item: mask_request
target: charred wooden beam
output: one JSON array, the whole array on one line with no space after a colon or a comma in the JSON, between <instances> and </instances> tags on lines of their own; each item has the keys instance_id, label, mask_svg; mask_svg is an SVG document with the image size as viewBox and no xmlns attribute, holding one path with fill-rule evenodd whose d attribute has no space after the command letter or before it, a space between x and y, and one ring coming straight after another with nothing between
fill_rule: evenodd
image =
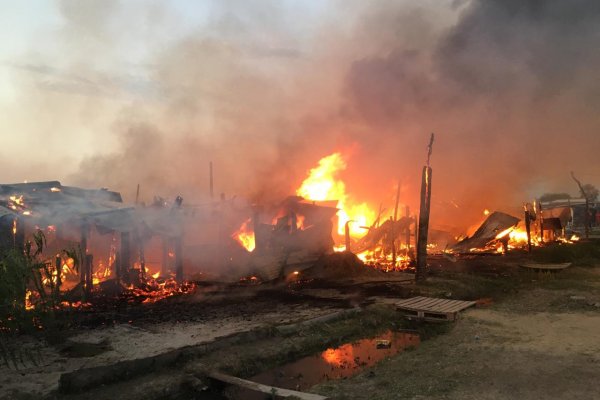
<instances>
[{"instance_id":1,"label":"charred wooden beam","mask_svg":"<svg viewBox=\"0 0 600 400\"><path fill-rule=\"evenodd\" d=\"M417 249L417 254L416 273L415 277L417 281L423 281L426 279L427 257L427 245L429 222L431 199L432 170L430 166L430 161L434 139L434 135L432 132L428 147L427 165L423 167L421 191L417 241L416 245Z\"/></svg>"},{"instance_id":2,"label":"charred wooden beam","mask_svg":"<svg viewBox=\"0 0 600 400\"><path fill-rule=\"evenodd\" d=\"M90 296L93 285L93 280L92 276L93 272L93 255L91 254L86 254L85 257L85 288L86 296Z\"/></svg>"},{"instance_id":3,"label":"charred wooden beam","mask_svg":"<svg viewBox=\"0 0 600 400\"><path fill-rule=\"evenodd\" d=\"M181 236L180 236L175 239L174 243L175 263L176 281L180 283L183 282L183 257L182 242L183 240Z\"/></svg>"},{"instance_id":4,"label":"charred wooden beam","mask_svg":"<svg viewBox=\"0 0 600 400\"><path fill-rule=\"evenodd\" d=\"M432 169L427 166L423 168L420 202L420 208L418 229L417 250L416 281L422 281L426 279L427 257L427 243L430 211L431 191L431 185Z\"/></svg>"},{"instance_id":5,"label":"charred wooden beam","mask_svg":"<svg viewBox=\"0 0 600 400\"><path fill-rule=\"evenodd\" d=\"M395 268L396 264L396 257L397 259L396 250L396 233L394 229L398 216L399 199L400 193L400 182L398 182L397 193L395 205L393 218L391 226L391 230L390 235L391 233L392 257L392 264Z\"/></svg>"},{"instance_id":6,"label":"charred wooden beam","mask_svg":"<svg viewBox=\"0 0 600 400\"><path fill-rule=\"evenodd\" d=\"M406 228L405 232L406 236L405 237L407 254L411 253L410 252L411 244L411 238L410 223ZM405 218L410 218L410 210L408 205L406 206L405 207Z\"/></svg>"},{"instance_id":7,"label":"charred wooden beam","mask_svg":"<svg viewBox=\"0 0 600 400\"><path fill-rule=\"evenodd\" d=\"M169 271L169 239L165 236L163 236L162 241L162 257L161 274L164 278L168 275Z\"/></svg>"},{"instance_id":8,"label":"charred wooden beam","mask_svg":"<svg viewBox=\"0 0 600 400\"><path fill-rule=\"evenodd\" d=\"M80 270L80 282L83 287L85 287L86 279L86 273L87 263L86 265L87 259L86 260L87 253L88 231L88 225L84 224L81 228L80 248L82 256L80 261L81 265L79 266Z\"/></svg>"},{"instance_id":9,"label":"charred wooden beam","mask_svg":"<svg viewBox=\"0 0 600 400\"><path fill-rule=\"evenodd\" d=\"M129 271L131 267L131 253L130 232L121 232L121 240L120 263L121 272L120 275L126 284L130 284Z\"/></svg>"}]
</instances>

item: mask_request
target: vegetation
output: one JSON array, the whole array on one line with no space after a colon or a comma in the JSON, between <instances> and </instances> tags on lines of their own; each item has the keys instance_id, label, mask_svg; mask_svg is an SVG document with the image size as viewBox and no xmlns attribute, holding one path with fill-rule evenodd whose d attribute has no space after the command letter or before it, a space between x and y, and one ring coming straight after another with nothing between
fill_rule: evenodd
<instances>
[{"instance_id":1,"label":"vegetation","mask_svg":"<svg viewBox=\"0 0 600 400\"><path fill-rule=\"evenodd\" d=\"M60 282L56 279L56 272L50 261L43 260L42 253L46 244L46 239L42 231L38 231L33 236L31 241L27 241L23 249L14 248L5 252L0 259L0 332L7 333L31 332L51 320L54 309L60 303L58 286Z\"/></svg>"}]
</instances>

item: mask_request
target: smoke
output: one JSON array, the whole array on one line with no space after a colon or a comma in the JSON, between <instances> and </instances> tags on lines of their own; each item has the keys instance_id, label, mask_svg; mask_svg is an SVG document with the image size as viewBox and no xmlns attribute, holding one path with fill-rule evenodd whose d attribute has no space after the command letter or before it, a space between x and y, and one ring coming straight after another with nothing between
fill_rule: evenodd
<instances>
[{"instance_id":1,"label":"smoke","mask_svg":"<svg viewBox=\"0 0 600 400\"><path fill-rule=\"evenodd\" d=\"M433 153L433 225L466 227L486 208L514 211L524 202L547 191L576 191L568 177L571 169L591 183L600 173L600 164L595 162L600 144L598 108L600 101L600 82L595 78L600 64L600 4L593 0L407 1L304 3L249 1L210 1L194 25L180 13L159 4L120 2L83 2L62 0L56 3L63 24L51 37L61 57L54 60L42 51L30 51L10 63L20 109L14 112L11 125L29 139L10 153L27 154L31 165L42 159L49 167L25 179L66 177L68 184L109 187L131 200L139 182L145 201L153 196L202 198L208 194L208 162L215 163L215 190L261 202L276 201L296 190L308 169L322 157L339 150L347 155L346 186L354 199L391 207L396 182L400 180L402 201L416 210L422 168L430 132L437 133Z\"/></svg>"}]
</instances>

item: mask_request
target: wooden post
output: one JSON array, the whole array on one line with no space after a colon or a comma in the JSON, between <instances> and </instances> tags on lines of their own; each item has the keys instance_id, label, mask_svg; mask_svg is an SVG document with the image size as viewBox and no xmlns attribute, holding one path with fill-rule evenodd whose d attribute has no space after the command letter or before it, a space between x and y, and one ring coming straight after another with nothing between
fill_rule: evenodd
<instances>
[{"instance_id":1,"label":"wooden post","mask_svg":"<svg viewBox=\"0 0 600 400\"><path fill-rule=\"evenodd\" d=\"M183 282L183 270L182 237L180 236L175 239L174 248L175 258L176 280L179 284Z\"/></svg>"},{"instance_id":2,"label":"wooden post","mask_svg":"<svg viewBox=\"0 0 600 400\"><path fill-rule=\"evenodd\" d=\"M410 223L407 226L406 231L406 235L405 239L406 243L406 248L407 256L410 252L411 244L411 240ZM410 217L410 210L408 204L405 208L405 217L408 218Z\"/></svg>"},{"instance_id":3,"label":"wooden post","mask_svg":"<svg viewBox=\"0 0 600 400\"><path fill-rule=\"evenodd\" d=\"M115 258L114 262L116 277L117 282L121 283L122 279L122 272L121 259L120 252L117 251L115 254Z\"/></svg>"},{"instance_id":4,"label":"wooden post","mask_svg":"<svg viewBox=\"0 0 600 400\"><path fill-rule=\"evenodd\" d=\"M531 215L529 211L528 205L524 205L524 210L525 216L524 214L525 220L525 224L527 237L528 247L528 251L530 254L532 249L531 240Z\"/></svg>"},{"instance_id":5,"label":"wooden post","mask_svg":"<svg viewBox=\"0 0 600 400\"><path fill-rule=\"evenodd\" d=\"M345 223L345 251L350 252L351 250L351 245L350 230L349 225L351 221L350 220Z\"/></svg>"},{"instance_id":6,"label":"wooden post","mask_svg":"<svg viewBox=\"0 0 600 400\"><path fill-rule=\"evenodd\" d=\"M213 171L213 164L211 160L209 163L209 184L210 196L212 200L214 196L214 190Z\"/></svg>"},{"instance_id":7,"label":"wooden post","mask_svg":"<svg viewBox=\"0 0 600 400\"><path fill-rule=\"evenodd\" d=\"M80 248L81 252L81 258L79 267L80 269L80 282L84 287L86 283L87 257L87 239L88 227L86 223L84 223L81 228Z\"/></svg>"},{"instance_id":8,"label":"wooden post","mask_svg":"<svg viewBox=\"0 0 600 400\"><path fill-rule=\"evenodd\" d=\"M140 185L138 182L137 186L135 202L136 206L137 205L139 201L140 189Z\"/></svg>"},{"instance_id":9,"label":"wooden post","mask_svg":"<svg viewBox=\"0 0 600 400\"><path fill-rule=\"evenodd\" d=\"M62 265L62 259L61 257L57 255L55 259L55 267L57 276L56 280L55 291L55 298L58 299L58 296L60 292L60 287L62 283L61 279Z\"/></svg>"},{"instance_id":10,"label":"wooden post","mask_svg":"<svg viewBox=\"0 0 600 400\"><path fill-rule=\"evenodd\" d=\"M423 281L426 279L427 257L427 244L430 210L432 169L428 166L423 167L420 203L420 207L418 228L417 251L416 281Z\"/></svg>"},{"instance_id":11,"label":"wooden post","mask_svg":"<svg viewBox=\"0 0 600 400\"><path fill-rule=\"evenodd\" d=\"M169 261L168 263L169 257L169 242L167 237L163 235L162 240L162 256L161 275L165 278L168 276L169 272Z\"/></svg>"},{"instance_id":12,"label":"wooden post","mask_svg":"<svg viewBox=\"0 0 600 400\"><path fill-rule=\"evenodd\" d=\"M394 211L391 228L392 251L392 266L395 267L396 265L396 260L397 256L396 251L396 238L395 225L397 220L397 216L399 204L400 188L400 181L398 181L397 193Z\"/></svg>"},{"instance_id":13,"label":"wooden post","mask_svg":"<svg viewBox=\"0 0 600 400\"><path fill-rule=\"evenodd\" d=\"M127 285L131 283L129 275L129 271L131 267L130 239L130 232L121 232L121 257L120 255L121 276Z\"/></svg>"},{"instance_id":14,"label":"wooden post","mask_svg":"<svg viewBox=\"0 0 600 400\"><path fill-rule=\"evenodd\" d=\"M93 255L91 254L86 254L85 259L85 288L86 294L89 298L93 285L93 280L92 276L93 272Z\"/></svg>"},{"instance_id":15,"label":"wooden post","mask_svg":"<svg viewBox=\"0 0 600 400\"><path fill-rule=\"evenodd\" d=\"M542 214L543 209L541 201L538 202L539 206L539 217L540 237L540 243L544 244L544 238L543 213Z\"/></svg>"}]
</instances>

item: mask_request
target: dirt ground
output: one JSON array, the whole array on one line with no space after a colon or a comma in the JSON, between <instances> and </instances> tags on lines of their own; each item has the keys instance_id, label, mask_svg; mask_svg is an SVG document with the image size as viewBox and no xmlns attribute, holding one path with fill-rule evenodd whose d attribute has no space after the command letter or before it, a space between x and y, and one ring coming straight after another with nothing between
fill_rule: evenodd
<instances>
[{"instance_id":1,"label":"dirt ground","mask_svg":"<svg viewBox=\"0 0 600 400\"><path fill-rule=\"evenodd\" d=\"M516 399L587 399L598 398L600 391L600 297L600 264L592 267L575 267L557 274L545 274L531 275L521 272L527 279L516 289L488 307L468 310L449 332L423 342L417 350L403 353L349 379L342 381L324 383L311 390L338 399Z\"/></svg>"}]
</instances>

